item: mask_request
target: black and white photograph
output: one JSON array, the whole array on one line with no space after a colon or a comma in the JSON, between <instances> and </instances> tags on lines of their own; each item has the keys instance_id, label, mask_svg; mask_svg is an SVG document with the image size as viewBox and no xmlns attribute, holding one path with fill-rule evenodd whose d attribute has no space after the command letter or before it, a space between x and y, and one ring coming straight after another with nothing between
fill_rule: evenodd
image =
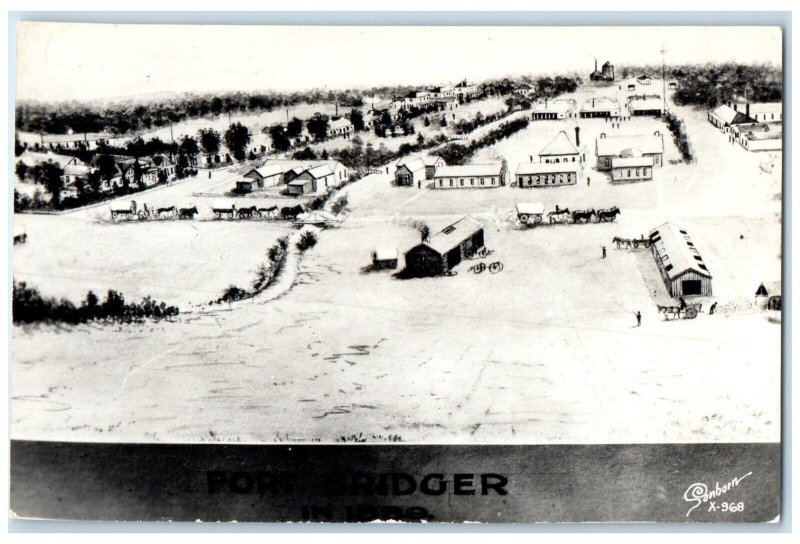
<instances>
[{"instance_id":1,"label":"black and white photograph","mask_svg":"<svg viewBox=\"0 0 800 544\"><path fill-rule=\"evenodd\" d=\"M774 523L781 520L784 32L780 26L419 26L127 24L21 21L16 24L13 150L8 166L13 202L10 393L11 515L22 519L169 521L637 522Z\"/></svg>"}]
</instances>

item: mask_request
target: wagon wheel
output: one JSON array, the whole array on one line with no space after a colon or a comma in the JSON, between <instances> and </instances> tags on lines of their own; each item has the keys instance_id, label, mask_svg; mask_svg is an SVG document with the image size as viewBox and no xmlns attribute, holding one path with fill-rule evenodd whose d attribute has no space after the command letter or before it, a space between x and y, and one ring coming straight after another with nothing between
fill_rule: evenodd
<instances>
[{"instance_id":1,"label":"wagon wheel","mask_svg":"<svg viewBox=\"0 0 800 544\"><path fill-rule=\"evenodd\" d=\"M645 248L650 248L650 244L651 245L649 240L647 241L645 241L644 244Z\"/></svg>"},{"instance_id":2,"label":"wagon wheel","mask_svg":"<svg viewBox=\"0 0 800 544\"><path fill-rule=\"evenodd\" d=\"M639 243L638 241L634 241L633 243L633 247L634 249L638 249Z\"/></svg>"},{"instance_id":3,"label":"wagon wheel","mask_svg":"<svg viewBox=\"0 0 800 544\"><path fill-rule=\"evenodd\" d=\"M687 319L693 319L697 317L698 313L697 308L693 306L691 306L686 309L685 314Z\"/></svg>"},{"instance_id":4,"label":"wagon wheel","mask_svg":"<svg viewBox=\"0 0 800 544\"><path fill-rule=\"evenodd\" d=\"M518 217L520 222L523 224L527 224L529 219L529 215L527 214L520 214Z\"/></svg>"},{"instance_id":5,"label":"wagon wheel","mask_svg":"<svg viewBox=\"0 0 800 544\"><path fill-rule=\"evenodd\" d=\"M478 252L478 256L482 258L483 258L489 255L489 251L487 248L483 247Z\"/></svg>"},{"instance_id":6,"label":"wagon wheel","mask_svg":"<svg viewBox=\"0 0 800 544\"><path fill-rule=\"evenodd\" d=\"M541 215L534 215L529 218L529 219L528 223L534 225L538 225L542 223L543 219Z\"/></svg>"},{"instance_id":7,"label":"wagon wheel","mask_svg":"<svg viewBox=\"0 0 800 544\"><path fill-rule=\"evenodd\" d=\"M474 266L473 265L472 270L475 274L479 274L486 270L486 266L485 263L480 263Z\"/></svg>"},{"instance_id":8,"label":"wagon wheel","mask_svg":"<svg viewBox=\"0 0 800 544\"><path fill-rule=\"evenodd\" d=\"M503 270L503 265L502 263L498 261L499 262L494 262L489 265L489 271L493 274L499 273L499 272Z\"/></svg>"}]
</instances>

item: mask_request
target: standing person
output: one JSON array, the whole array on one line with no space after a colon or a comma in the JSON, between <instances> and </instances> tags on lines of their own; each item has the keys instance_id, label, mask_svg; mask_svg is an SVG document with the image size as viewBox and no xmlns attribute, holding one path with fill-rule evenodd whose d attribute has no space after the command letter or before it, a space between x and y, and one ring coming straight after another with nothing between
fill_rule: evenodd
<instances>
[{"instance_id":1,"label":"standing person","mask_svg":"<svg viewBox=\"0 0 800 544\"><path fill-rule=\"evenodd\" d=\"M602 246L602 258L605 259L607 255L606 247L604 246Z\"/></svg>"},{"instance_id":2,"label":"standing person","mask_svg":"<svg viewBox=\"0 0 800 544\"><path fill-rule=\"evenodd\" d=\"M641 315L640 311L637 311L636 315L637 323L637 327L641 326Z\"/></svg>"},{"instance_id":3,"label":"standing person","mask_svg":"<svg viewBox=\"0 0 800 544\"><path fill-rule=\"evenodd\" d=\"M590 177L587 177L587 186L590 186Z\"/></svg>"},{"instance_id":4,"label":"standing person","mask_svg":"<svg viewBox=\"0 0 800 544\"><path fill-rule=\"evenodd\" d=\"M418 180L418 189L421 189L421 180Z\"/></svg>"}]
</instances>

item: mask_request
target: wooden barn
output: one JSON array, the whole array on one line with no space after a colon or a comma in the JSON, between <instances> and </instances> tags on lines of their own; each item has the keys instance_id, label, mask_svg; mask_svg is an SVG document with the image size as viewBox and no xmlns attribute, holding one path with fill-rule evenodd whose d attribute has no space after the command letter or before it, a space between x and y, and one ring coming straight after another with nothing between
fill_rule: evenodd
<instances>
[{"instance_id":1,"label":"wooden barn","mask_svg":"<svg viewBox=\"0 0 800 544\"><path fill-rule=\"evenodd\" d=\"M483 226L470 216L466 216L432 236L428 241L419 244L405 253L406 272L411 277L441 276L451 270L468 256L473 254L484 246L484 233Z\"/></svg>"},{"instance_id":2,"label":"wooden barn","mask_svg":"<svg viewBox=\"0 0 800 544\"><path fill-rule=\"evenodd\" d=\"M712 296L711 275L702 258L686 230L671 223L665 223L650 232L651 249L668 291L672 297L701 296Z\"/></svg>"}]
</instances>

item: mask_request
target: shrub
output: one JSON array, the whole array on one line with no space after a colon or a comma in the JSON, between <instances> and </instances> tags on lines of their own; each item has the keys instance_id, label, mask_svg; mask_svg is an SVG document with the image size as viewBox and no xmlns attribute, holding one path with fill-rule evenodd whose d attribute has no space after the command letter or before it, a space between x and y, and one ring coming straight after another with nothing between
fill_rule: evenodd
<instances>
[{"instance_id":1,"label":"shrub","mask_svg":"<svg viewBox=\"0 0 800 544\"><path fill-rule=\"evenodd\" d=\"M688 135L686 131L684 122L673 113L668 111L665 116L665 121L669 130L672 133L675 144L681 154L684 161L691 162L694 158L692 148L688 139Z\"/></svg>"},{"instance_id":2,"label":"shrub","mask_svg":"<svg viewBox=\"0 0 800 544\"><path fill-rule=\"evenodd\" d=\"M316 234L312 231L305 231L301 236L295 247L302 252L303 252L315 246L317 242L317 238Z\"/></svg>"}]
</instances>

